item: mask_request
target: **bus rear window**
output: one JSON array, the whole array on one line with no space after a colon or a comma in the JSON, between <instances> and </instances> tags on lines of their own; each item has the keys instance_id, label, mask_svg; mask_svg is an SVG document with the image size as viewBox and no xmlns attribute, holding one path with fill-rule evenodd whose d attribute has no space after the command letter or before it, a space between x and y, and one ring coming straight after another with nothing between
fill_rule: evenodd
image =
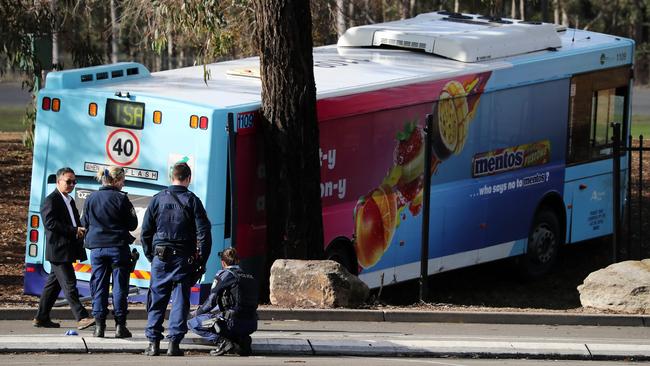
<instances>
[{"instance_id":1,"label":"bus rear window","mask_svg":"<svg viewBox=\"0 0 650 366\"><path fill-rule=\"evenodd\" d=\"M612 145L611 141L613 132L611 124L615 122L621 123L623 128L622 135L627 136L626 122L628 117L626 112L629 101L629 89L630 75L629 66L625 66L574 76L571 82L571 100L569 118L567 164L582 163L611 157L612 151ZM623 136L623 143L627 141Z\"/></svg>"},{"instance_id":2,"label":"bus rear window","mask_svg":"<svg viewBox=\"0 0 650 366\"><path fill-rule=\"evenodd\" d=\"M120 127L132 129L143 129L144 123L144 111L145 107L144 103L125 101L112 99L108 99L106 104L105 125L115 127Z\"/></svg>"}]
</instances>

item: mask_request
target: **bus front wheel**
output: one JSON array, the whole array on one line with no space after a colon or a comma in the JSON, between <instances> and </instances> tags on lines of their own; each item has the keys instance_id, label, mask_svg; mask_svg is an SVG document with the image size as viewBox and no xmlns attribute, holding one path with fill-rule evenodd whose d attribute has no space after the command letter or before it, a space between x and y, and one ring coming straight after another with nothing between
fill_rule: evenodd
<instances>
[{"instance_id":1,"label":"bus front wheel","mask_svg":"<svg viewBox=\"0 0 650 366\"><path fill-rule=\"evenodd\" d=\"M343 266L350 273L354 275L358 275L358 265L356 260L356 256L354 250L349 242L343 241L336 241L330 245L326 252L326 258L337 262Z\"/></svg>"},{"instance_id":2,"label":"bus front wheel","mask_svg":"<svg viewBox=\"0 0 650 366\"><path fill-rule=\"evenodd\" d=\"M541 209L535 216L528 238L527 251L521 259L521 269L524 276L530 279L535 279L543 276L550 272L557 261L558 253L561 241L560 224L556 215L553 211L546 209Z\"/></svg>"}]
</instances>

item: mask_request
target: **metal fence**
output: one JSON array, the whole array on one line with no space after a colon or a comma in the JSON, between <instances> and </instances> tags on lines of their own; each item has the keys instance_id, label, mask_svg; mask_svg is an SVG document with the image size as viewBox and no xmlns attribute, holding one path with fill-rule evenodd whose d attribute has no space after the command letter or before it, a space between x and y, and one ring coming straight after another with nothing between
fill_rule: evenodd
<instances>
[{"instance_id":1,"label":"metal fence","mask_svg":"<svg viewBox=\"0 0 650 366\"><path fill-rule=\"evenodd\" d=\"M650 208L650 202L647 202L650 198L645 196L645 188L649 186L647 174L644 174L644 164L650 163L649 157L644 154L650 151L650 147L641 134L637 139L628 135L627 144L623 144L620 135L620 124L616 123L614 127L613 141L613 166L614 170L613 179L613 191L620 194L613 194L614 214L614 229L612 247L613 262L624 260L640 260L650 256L650 249L645 242L650 236L646 231L648 227L646 221L649 214L644 211ZM621 153L629 153L627 161L627 184L622 184L620 169ZM624 205L621 205L622 191L626 186Z\"/></svg>"}]
</instances>

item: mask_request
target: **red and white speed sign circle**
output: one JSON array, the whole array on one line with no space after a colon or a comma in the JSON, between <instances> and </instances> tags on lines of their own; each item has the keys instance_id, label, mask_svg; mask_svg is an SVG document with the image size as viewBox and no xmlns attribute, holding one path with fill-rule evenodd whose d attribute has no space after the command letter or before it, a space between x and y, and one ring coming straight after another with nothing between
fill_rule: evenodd
<instances>
[{"instance_id":1,"label":"red and white speed sign circle","mask_svg":"<svg viewBox=\"0 0 650 366\"><path fill-rule=\"evenodd\" d=\"M140 149L139 141L136 135L132 132L126 129L117 129L108 135L106 143L106 152L110 161L119 166L125 166L129 165L135 161L139 155Z\"/></svg>"}]
</instances>

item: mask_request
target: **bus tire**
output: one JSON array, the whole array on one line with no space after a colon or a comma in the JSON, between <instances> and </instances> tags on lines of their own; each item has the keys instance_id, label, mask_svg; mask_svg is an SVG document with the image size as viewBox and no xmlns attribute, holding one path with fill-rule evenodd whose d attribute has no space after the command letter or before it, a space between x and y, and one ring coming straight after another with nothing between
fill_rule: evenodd
<instances>
[{"instance_id":1,"label":"bus tire","mask_svg":"<svg viewBox=\"0 0 650 366\"><path fill-rule=\"evenodd\" d=\"M358 266L355 253L350 242L345 240L337 240L331 244L326 251L326 259L335 261L340 264L350 273L354 275L358 275Z\"/></svg>"},{"instance_id":2,"label":"bus tire","mask_svg":"<svg viewBox=\"0 0 650 366\"><path fill-rule=\"evenodd\" d=\"M520 260L520 269L525 278L530 279L537 279L549 273L556 263L562 238L560 230L560 224L556 214L551 210L543 208L535 215L531 229L528 237L527 250Z\"/></svg>"}]
</instances>

